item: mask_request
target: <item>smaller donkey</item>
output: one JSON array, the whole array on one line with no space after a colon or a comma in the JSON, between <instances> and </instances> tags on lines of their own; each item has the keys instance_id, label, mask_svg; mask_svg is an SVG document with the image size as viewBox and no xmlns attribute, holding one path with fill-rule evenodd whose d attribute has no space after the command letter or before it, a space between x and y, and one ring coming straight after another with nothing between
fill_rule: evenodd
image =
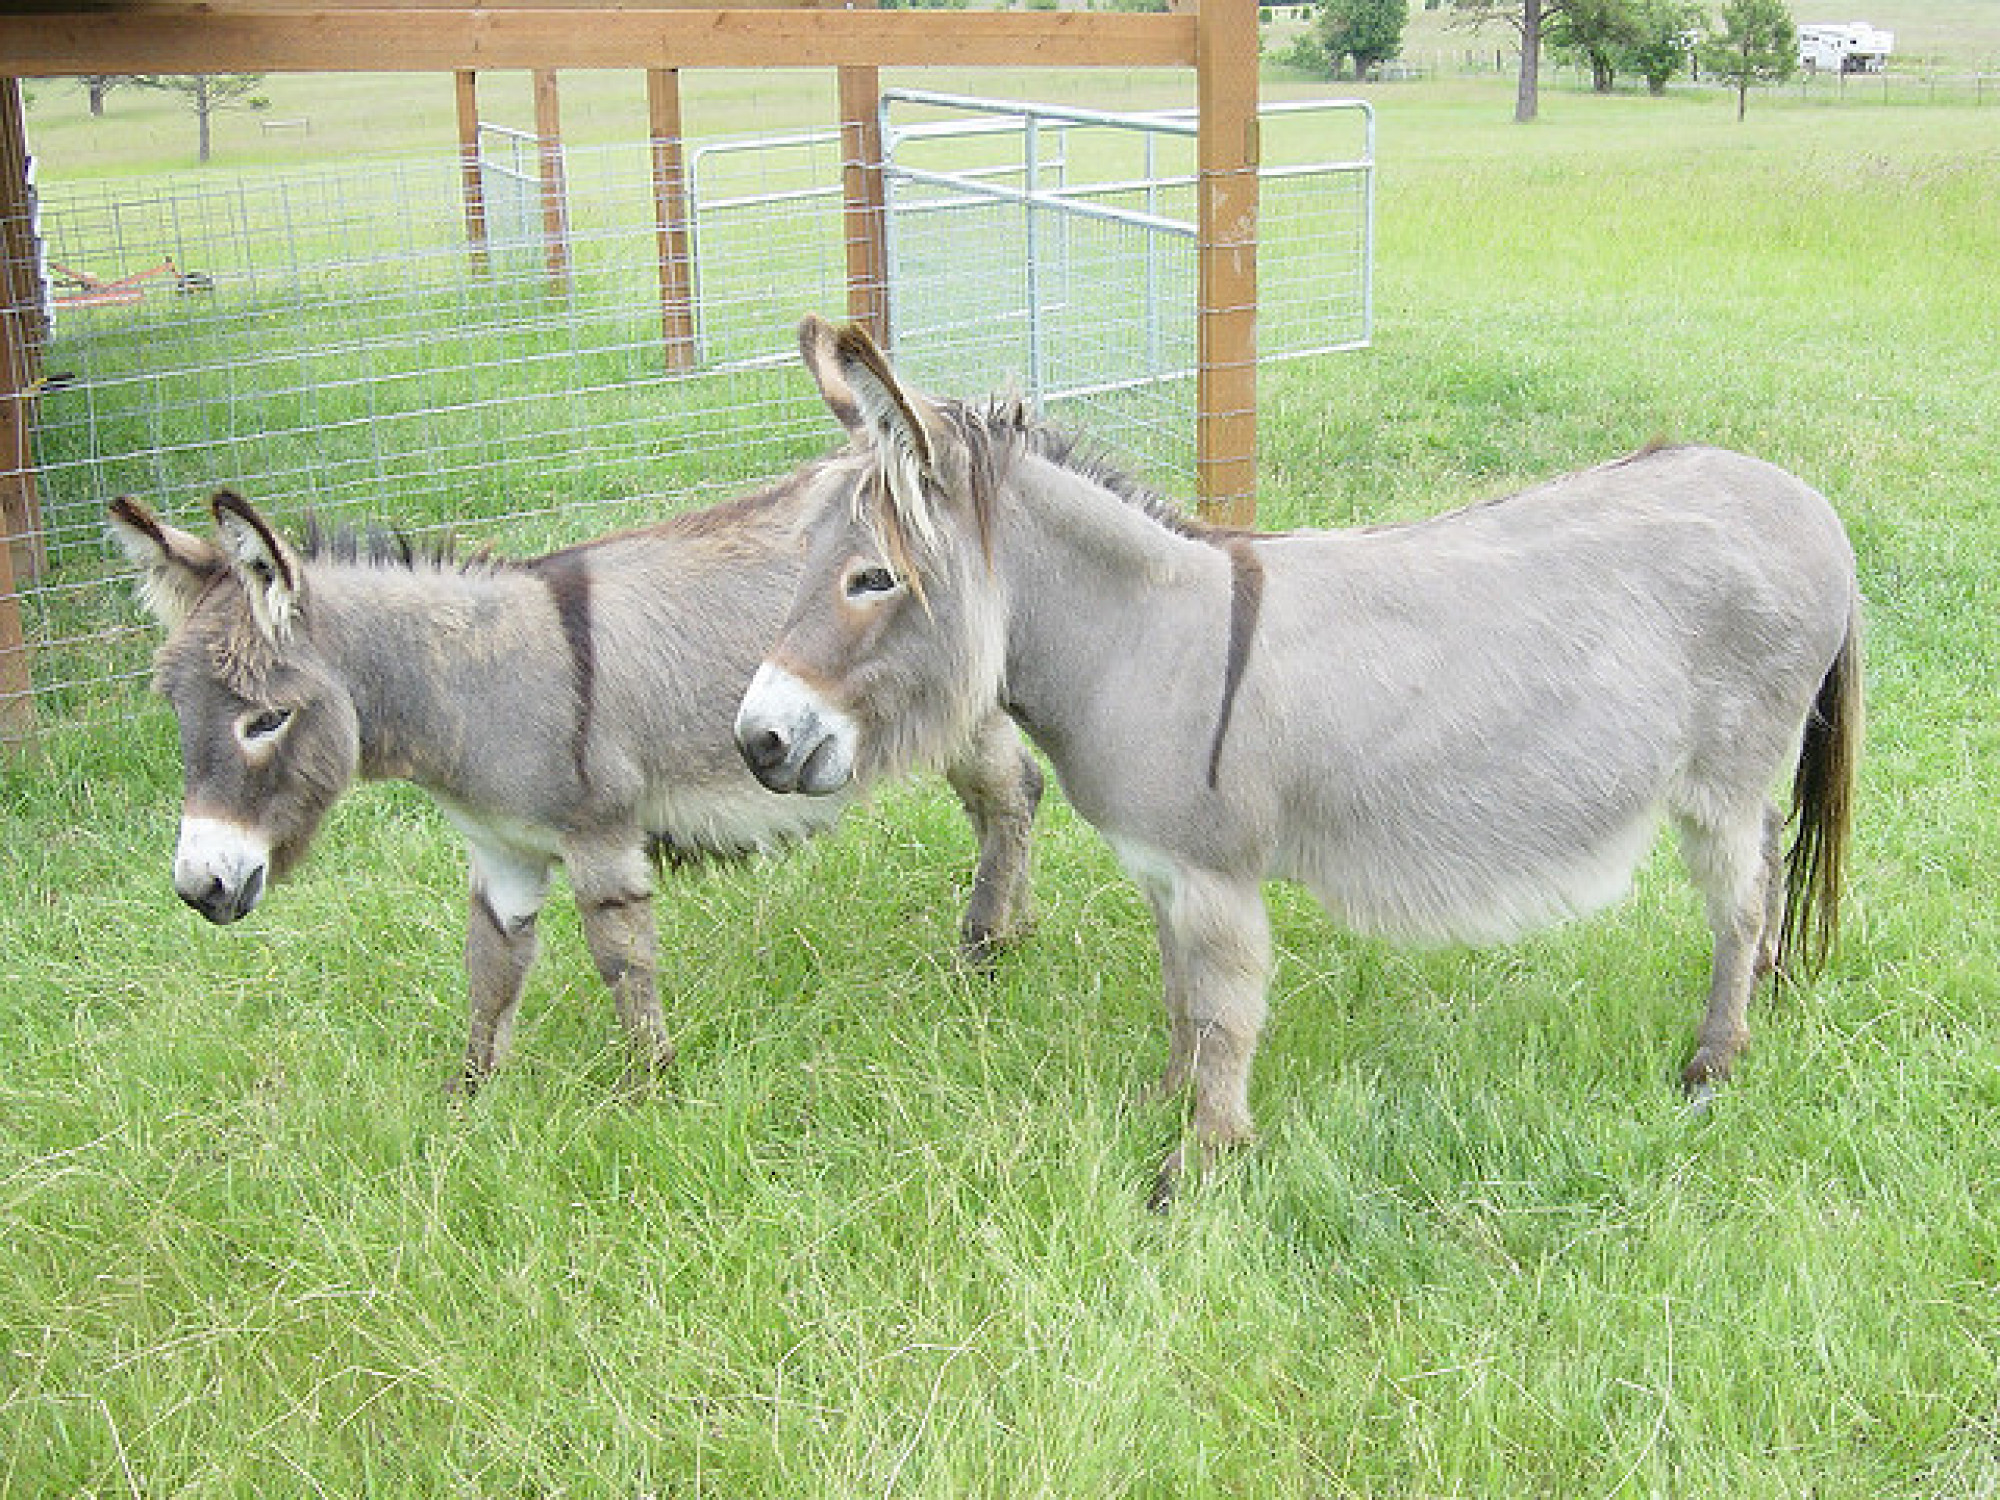
<instances>
[{"instance_id":1,"label":"smaller donkey","mask_svg":"<svg viewBox=\"0 0 2000 1500\"><path fill-rule=\"evenodd\" d=\"M156 682L179 718L186 791L173 879L181 898L217 925L238 921L302 858L328 808L356 778L407 780L427 789L465 836L470 852L470 910L466 952L471 1028L459 1085L473 1089L504 1060L555 865L565 865L590 949L642 1072L663 1068L673 1056L655 987L654 863L770 848L830 827L842 804L768 793L744 770L731 734L734 711L794 592L801 562L796 529L819 466L809 466L765 492L526 561L422 559L398 539L313 538L295 551L247 501L225 490L212 497L215 542L170 527L130 498L110 504L110 532L139 570L139 595L168 633L156 659ZM979 838L979 862L961 937L968 956L979 960L1025 925L1029 844L1042 776L1011 725L994 711L942 759Z\"/></svg>"}]
</instances>

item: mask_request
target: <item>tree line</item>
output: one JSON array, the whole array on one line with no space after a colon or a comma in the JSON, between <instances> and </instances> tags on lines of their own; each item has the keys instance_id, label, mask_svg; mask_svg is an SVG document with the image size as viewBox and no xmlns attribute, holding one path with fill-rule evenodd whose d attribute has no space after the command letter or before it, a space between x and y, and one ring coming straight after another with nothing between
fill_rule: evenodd
<instances>
[{"instance_id":1,"label":"tree line","mask_svg":"<svg viewBox=\"0 0 2000 1500\"><path fill-rule=\"evenodd\" d=\"M1539 62L1545 47L1551 56L1589 68L1595 90L1610 93L1620 75L1642 77L1653 94L1663 93L1669 81L1683 71L1724 81L1737 91L1740 119L1752 84L1782 81L1796 69L1796 30L1784 0L1726 0L1714 11L1706 0L1448 0L1470 25L1498 24L1512 29L1520 38L1521 74L1515 118L1526 121L1535 117ZM1313 23L1286 60L1341 77L1351 62L1354 78L1367 78L1400 52L1410 0L1319 0ZM1447 0L1426 0L1433 9Z\"/></svg>"}]
</instances>

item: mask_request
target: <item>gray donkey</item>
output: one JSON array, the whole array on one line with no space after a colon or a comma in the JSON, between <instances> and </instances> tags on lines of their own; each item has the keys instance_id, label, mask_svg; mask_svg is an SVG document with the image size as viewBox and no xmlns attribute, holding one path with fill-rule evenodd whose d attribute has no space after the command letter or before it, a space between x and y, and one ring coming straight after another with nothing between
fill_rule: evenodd
<instances>
[{"instance_id":1,"label":"gray donkey","mask_svg":"<svg viewBox=\"0 0 2000 1500\"><path fill-rule=\"evenodd\" d=\"M749 852L826 829L841 809L770 794L745 771L730 735L734 710L793 593L800 560L796 524L820 471L811 465L768 491L522 562L414 557L400 542L312 539L297 551L246 501L226 491L212 497L215 542L170 527L129 498L111 503L110 531L138 568L141 598L167 630L155 674L179 721L186 790L173 878L180 897L215 924L237 921L302 857L329 807L356 778L408 780L428 790L464 835L470 852L470 910L466 954L471 1026L460 1084L475 1088L505 1057L555 865L565 865L590 949L641 1070L662 1068L673 1057L656 992L655 861ZM1012 726L997 712L971 723L938 757L979 835L979 862L961 940L977 959L1025 925L1030 835L1042 777Z\"/></svg>"},{"instance_id":2,"label":"gray donkey","mask_svg":"<svg viewBox=\"0 0 2000 1500\"><path fill-rule=\"evenodd\" d=\"M788 623L744 698L736 729L746 760L772 789L831 794L853 775L886 775L1004 705L1048 756L1074 808L1103 833L1156 915L1171 1039L1162 1089L1193 1087L1195 1141L1209 1148L1252 1137L1247 1078L1266 1010L1271 944L1261 882L1295 878L1350 928L1413 940L1492 942L1602 905L1622 894L1664 815L1676 824L1715 939L1707 1012L1683 1081L1701 1092L1726 1075L1746 1039L1746 1006L1758 975L1823 956L1833 937L1861 720L1858 598L1852 549L1828 502L1796 478L1755 459L1702 447L1655 450L1411 525L1277 535L1217 532L1183 520L1010 403L935 403L902 385L865 333L813 321L801 333L806 362L856 445L831 465L807 518L808 558ZM1772 786L1789 768L1796 835L1787 856ZM1162 1169L1155 1201L1169 1196L1183 1161L1177 1150Z\"/></svg>"}]
</instances>

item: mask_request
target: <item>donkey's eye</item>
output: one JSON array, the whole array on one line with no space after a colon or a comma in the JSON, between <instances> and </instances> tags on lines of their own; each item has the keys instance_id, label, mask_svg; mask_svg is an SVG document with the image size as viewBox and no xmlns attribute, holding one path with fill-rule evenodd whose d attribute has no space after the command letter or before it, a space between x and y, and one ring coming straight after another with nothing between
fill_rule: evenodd
<instances>
[{"instance_id":1,"label":"donkey's eye","mask_svg":"<svg viewBox=\"0 0 2000 1500\"><path fill-rule=\"evenodd\" d=\"M263 709L247 716L241 724L241 734L246 741L254 743L271 739L284 729L292 716L290 709Z\"/></svg>"},{"instance_id":2,"label":"donkey's eye","mask_svg":"<svg viewBox=\"0 0 2000 1500\"><path fill-rule=\"evenodd\" d=\"M846 593L849 598L857 598L873 594L881 594L891 592L899 586L900 581L892 570L883 566L875 565L860 568L851 573L846 580Z\"/></svg>"}]
</instances>

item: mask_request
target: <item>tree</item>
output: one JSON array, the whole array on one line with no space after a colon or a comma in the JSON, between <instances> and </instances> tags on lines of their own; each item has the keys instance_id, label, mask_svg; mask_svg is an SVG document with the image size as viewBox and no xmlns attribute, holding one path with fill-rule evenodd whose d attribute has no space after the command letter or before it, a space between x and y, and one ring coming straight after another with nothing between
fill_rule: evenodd
<instances>
[{"instance_id":1,"label":"tree","mask_svg":"<svg viewBox=\"0 0 2000 1500\"><path fill-rule=\"evenodd\" d=\"M1546 17L1560 10L1565 0L1452 0L1454 7L1467 15L1475 27L1491 21L1501 21L1513 27L1520 36L1520 65L1516 96L1515 121L1525 123L1534 120L1538 114L1539 63Z\"/></svg>"},{"instance_id":2,"label":"tree","mask_svg":"<svg viewBox=\"0 0 2000 1500\"><path fill-rule=\"evenodd\" d=\"M216 74L212 75L148 75L137 80L145 86L180 93L197 116L199 135L199 162L208 163L211 155L211 122L213 115L224 109L246 105L252 109L264 107L266 101L252 96L263 80L263 74Z\"/></svg>"},{"instance_id":3,"label":"tree","mask_svg":"<svg viewBox=\"0 0 2000 1500\"><path fill-rule=\"evenodd\" d=\"M1781 82L1790 77L1797 65L1796 31L1783 0L1725 0L1721 13L1722 29L1709 37L1702 47L1702 60L1711 73L1726 79L1737 91L1739 122L1745 117L1748 89L1755 82Z\"/></svg>"},{"instance_id":4,"label":"tree","mask_svg":"<svg viewBox=\"0 0 2000 1500\"><path fill-rule=\"evenodd\" d=\"M106 96L116 88L138 81L129 75L84 75L77 80L87 93L90 114L94 117L102 117L104 113L104 103Z\"/></svg>"},{"instance_id":5,"label":"tree","mask_svg":"<svg viewBox=\"0 0 2000 1500\"><path fill-rule=\"evenodd\" d=\"M1631 0L1563 0L1561 7L1545 19L1544 34L1553 48L1583 60L1591 70L1594 91L1601 93L1612 92L1618 67L1637 40L1636 12Z\"/></svg>"},{"instance_id":6,"label":"tree","mask_svg":"<svg viewBox=\"0 0 2000 1500\"><path fill-rule=\"evenodd\" d=\"M1654 93L1663 93L1666 81L1687 61L1690 35L1700 29L1701 11L1695 0L1451 0L1452 5L1476 27L1497 21L1511 26L1522 39L1515 119L1524 123L1537 117L1540 47L1544 43L1583 60L1591 68L1594 88L1608 93L1619 70L1639 72Z\"/></svg>"},{"instance_id":7,"label":"tree","mask_svg":"<svg viewBox=\"0 0 2000 1500\"><path fill-rule=\"evenodd\" d=\"M1624 53L1624 66L1645 79L1652 95L1664 94L1667 81L1689 61L1691 38L1699 32L1700 13L1690 0L1635 0L1633 15L1633 39Z\"/></svg>"},{"instance_id":8,"label":"tree","mask_svg":"<svg viewBox=\"0 0 2000 1500\"><path fill-rule=\"evenodd\" d=\"M1408 0L1324 0L1318 20L1319 38L1335 76L1339 74L1343 58L1353 57L1356 79L1365 78L1371 69L1399 53L1408 16Z\"/></svg>"}]
</instances>

